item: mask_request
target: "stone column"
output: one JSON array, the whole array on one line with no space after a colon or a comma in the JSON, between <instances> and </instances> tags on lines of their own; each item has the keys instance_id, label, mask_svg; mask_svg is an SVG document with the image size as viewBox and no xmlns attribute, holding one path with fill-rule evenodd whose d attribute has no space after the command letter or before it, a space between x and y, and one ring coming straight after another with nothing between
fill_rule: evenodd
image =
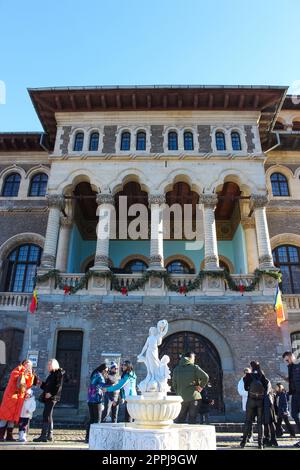
<instances>
[{"instance_id":1,"label":"stone column","mask_svg":"<svg viewBox=\"0 0 300 470\"><path fill-rule=\"evenodd\" d=\"M49 213L44 248L41 263L41 268L54 269L56 262L56 254L57 246L60 224L60 214L62 209L64 208L65 202L63 195L59 194L48 194L47 197L49 209Z\"/></svg>"},{"instance_id":2,"label":"stone column","mask_svg":"<svg viewBox=\"0 0 300 470\"><path fill-rule=\"evenodd\" d=\"M274 269L273 259L272 254L266 215L266 206L268 202L268 198L267 195L252 194L250 200L251 204L251 208L254 212L255 221L258 247L259 263L259 268L263 270L266 269Z\"/></svg>"},{"instance_id":3,"label":"stone column","mask_svg":"<svg viewBox=\"0 0 300 470\"><path fill-rule=\"evenodd\" d=\"M97 196L96 201L98 205L98 210L99 220L97 228L97 241L95 257L95 262L94 266L91 270L103 272L110 271L109 264L109 245L111 229L112 219L112 213L114 210L114 197L110 194L103 193L99 193Z\"/></svg>"},{"instance_id":4,"label":"stone column","mask_svg":"<svg viewBox=\"0 0 300 470\"><path fill-rule=\"evenodd\" d=\"M68 272L67 271L67 267L69 251L69 245L72 226L73 222L71 218L65 217L60 217L60 230L58 244L56 262L56 269L64 273Z\"/></svg>"},{"instance_id":5,"label":"stone column","mask_svg":"<svg viewBox=\"0 0 300 470\"><path fill-rule=\"evenodd\" d=\"M165 196L166 195L162 194L153 195L149 195L148 202L150 207L151 213L151 232L150 249L149 266L149 270L156 270L158 271L165 270L164 266L163 245L163 212L165 201Z\"/></svg>"},{"instance_id":6,"label":"stone column","mask_svg":"<svg viewBox=\"0 0 300 470\"><path fill-rule=\"evenodd\" d=\"M214 212L218 201L218 198L216 194L201 194L199 198L199 203L203 205L203 211L204 233L204 249L205 255L204 262L206 270L219 270L219 261L217 243L215 216Z\"/></svg>"},{"instance_id":7,"label":"stone column","mask_svg":"<svg viewBox=\"0 0 300 470\"><path fill-rule=\"evenodd\" d=\"M257 240L255 226L255 221L251 218L244 218L246 219L241 219L241 223L244 230L245 236L247 255L248 273L253 273L259 266L259 261L257 244Z\"/></svg>"}]
</instances>

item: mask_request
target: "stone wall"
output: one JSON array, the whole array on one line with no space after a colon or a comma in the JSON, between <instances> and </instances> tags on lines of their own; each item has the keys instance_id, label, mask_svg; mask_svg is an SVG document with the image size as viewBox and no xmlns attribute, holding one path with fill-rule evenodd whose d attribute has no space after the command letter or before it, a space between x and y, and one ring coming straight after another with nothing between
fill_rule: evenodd
<instances>
[{"instance_id":1,"label":"stone wall","mask_svg":"<svg viewBox=\"0 0 300 470\"><path fill-rule=\"evenodd\" d=\"M39 375L44 376L48 359L56 354L56 340L57 332L62 329L81 329L84 333L80 396L79 395L80 407L86 408L86 389L90 372L103 360L102 353L121 353L122 359L131 359L136 365L136 371L140 380L145 366L136 363L136 356L140 353L150 326L155 325L158 320L164 318L168 320L171 333L175 331L191 331L201 334L213 342L220 356L223 370L223 387L226 416L228 420L240 412L240 399L236 390L237 383L241 376L243 368L253 359L260 361L267 375L274 382L280 378L276 375L280 369L282 348L280 331L277 325L271 299L267 305L262 299L254 303L253 298L231 299L224 304L216 299L196 304L190 304L185 300L190 298L178 298L178 300L146 298L139 300L127 297L114 302L111 297L97 300L82 296L63 297L59 296L40 296L38 314L28 317L32 330L32 348L40 351L39 360ZM204 370L206 364L201 364Z\"/></svg>"},{"instance_id":2,"label":"stone wall","mask_svg":"<svg viewBox=\"0 0 300 470\"><path fill-rule=\"evenodd\" d=\"M297 213L293 214L292 212L271 212L267 211L267 218L270 236L270 238L276 235L284 233L293 233L299 235L300 231L300 219ZM288 200L287 203L291 203ZM295 204L295 210L297 207Z\"/></svg>"},{"instance_id":3,"label":"stone wall","mask_svg":"<svg viewBox=\"0 0 300 470\"><path fill-rule=\"evenodd\" d=\"M0 233L0 246L7 240L11 237L15 235L20 234L27 232L36 233L43 235L45 235L47 224L48 216L48 212L36 213L21 212L17 213L10 213L6 212L1 214L0 215L0 224L1 228Z\"/></svg>"}]
</instances>

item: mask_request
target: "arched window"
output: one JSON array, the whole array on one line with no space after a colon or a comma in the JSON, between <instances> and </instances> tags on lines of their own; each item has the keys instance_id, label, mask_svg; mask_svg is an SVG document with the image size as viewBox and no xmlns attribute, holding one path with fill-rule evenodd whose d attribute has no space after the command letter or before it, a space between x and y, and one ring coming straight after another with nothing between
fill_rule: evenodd
<instances>
[{"instance_id":1,"label":"arched window","mask_svg":"<svg viewBox=\"0 0 300 470\"><path fill-rule=\"evenodd\" d=\"M288 183L286 176L280 173L272 173L270 180L271 178L272 192L273 196L289 196L289 192Z\"/></svg>"},{"instance_id":2,"label":"arched window","mask_svg":"<svg viewBox=\"0 0 300 470\"><path fill-rule=\"evenodd\" d=\"M194 133L186 131L188 132L184 132L184 150L194 150L193 134Z\"/></svg>"},{"instance_id":3,"label":"arched window","mask_svg":"<svg viewBox=\"0 0 300 470\"><path fill-rule=\"evenodd\" d=\"M300 250L298 247L290 245L284 245L280 246L273 250L273 257L275 266L279 268L282 274L282 289L283 293L300 293Z\"/></svg>"},{"instance_id":4,"label":"arched window","mask_svg":"<svg viewBox=\"0 0 300 470\"><path fill-rule=\"evenodd\" d=\"M124 268L125 272L130 273L142 273L146 271L148 267L146 263L143 260L137 259L133 260L132 260L127 263Z\"/></svg>"},{"instance_id":5,"label":"arched window","mask_svg":"<svg viewBox=\"0 0 300 470\"><path fill-rule=\"evenodd\" d=\"M215 136L216 142L216 149L219 151L226 150L225 136L223 132L217 132Z\"/></svg>"},{"instance_id":6,"label":"arched window","mask_svg":"<svg viewBox=\"0 0 300 470\"><path fill-rule=\"evenodd\" d=\"M142 151L146 150L146 133L142 131L141 131L137 133L136 142L136 150L138 150Z\"/></svg>"},{"instance_id":7,"label":"arched window","mask_svg":"<svg viewBox=\"0 0 300 470\"><path fill-rule=\"evenodd\" d=\"M178 150L178 137L177 132L172 131L168 133L168 149L171 150Z\"/></svg>"},{"instance_id":8,"label":"arched window","mask_svg":"<svg viewBox=\"0 0 300 470\"><path fill-rule=\"evenodd\" d=\"M232 149L235 151L240 151L242 149L241 144L240 134L237 132L232 132L231 135Z\"/></svg>"},{"instance_id":9,"label":"arched window","mask_svg":"<svg viewBox=\"0 0 300 470\"><path fill-rule=\"evenodd\" d=\"M99 142L99 133L97 132L93 132L90 137L89 147L89 151L96 151L98 150Z\"/></svg>"},{"instance_id":10,"label":"arched window","mask_svg":"<svg viewBox=\"0 0 300 470\"><path fill-rule=\"evenodd\" d=\"M131 136L129 132L123 132L121 138L121 150L124 151L129 151L130 149L131 140Z\"/></svg>"},{"instance_id":11,"label":"arched window","mask_svg":"<svg viewBox=\"0 0 300 470\"><path fill-rule=\"evenodd\" d=\"M189 274L191 271L187 263L181 260L174 260L168 264L166 268L169 273L172 274Z\"/></svg>"},{"instance_id":12,"label":"arched window","mask_svg":"<svg viewBox=\"0 0 300 470\"><path fill-rule=\"evenodd\" d=\"M295 120L294 122L293 120L293 125L292 130L295 131L299 132L300 130L300 120Z\"/></svg>"},{"instance_id":13,"label":"arched window","mask_svg":"<svg viewBox=\"0 0 300 470\"><path fill-rule=\"evenodd\" d=\"M75 137L74 146L73 150L76 151L82 151L83 147L84 137L84 133L82 132L78 132Z\"/></svg>"},{"instance_id":14,"label":"arched window","mask_svg":"<svg viewBox=\"0 0 300 470\"><path fill-rule=\"evenodd\" d=\"M18 247L11 252L8 258L7 263L6 286L5 284L6 291L15 292L32 292L34 287L34 283L37 267L40 263L42 249L39 246L31 244L26 244Z\"/></svg>"},{"instance_id":15,"label":"arched window","mask_svg":"<svg viewBox=\"0 0 300 470\"><path fill-rule=\"evenodd\" d=\"M219 264L220 268L224 269L225 270L229 273L230 273L230 269L228 265L225 261L221 260L219 260Z\"/></svg>"},{"instance_id":16,"label":"arched window","mask_svg":"<svg viewBox=\"0 0 300 470\"><path fill-rule=\"evenodd\" d=\"M18 173L14 173L7 176L4 183L2 192L2 196L9 197L14 197L18 196L19 189L21 178L21 177Z\"/></svg>"},{"instance_id":17,"label":"arched window","mask_svg":"<svg viewBox=\"0 0 300 470\"><path fill-rule=\"evenodd\" d=\"M48 179L48 178L47 174L43 173L38 173L32 177L29 192L29 196L33 197L36 196L45 196L47 187Z\"/></svg>"}]
</instances>

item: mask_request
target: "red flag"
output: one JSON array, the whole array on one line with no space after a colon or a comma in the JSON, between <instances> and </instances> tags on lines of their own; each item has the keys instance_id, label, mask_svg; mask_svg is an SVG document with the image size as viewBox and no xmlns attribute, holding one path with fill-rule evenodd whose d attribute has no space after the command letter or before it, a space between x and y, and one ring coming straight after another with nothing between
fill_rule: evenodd
<instances>
[{"instance_id":1,"label":"red flag","mask_svg":"<svg viewBox=\"0 0 300 470\"><path fill-rule=\"evenodd\" d=\"M34 289L32 299L29 308L29 312L33 314L37 309L38 303L37 295L37 291L38 290Z\"/></svg>"}]
</instances>

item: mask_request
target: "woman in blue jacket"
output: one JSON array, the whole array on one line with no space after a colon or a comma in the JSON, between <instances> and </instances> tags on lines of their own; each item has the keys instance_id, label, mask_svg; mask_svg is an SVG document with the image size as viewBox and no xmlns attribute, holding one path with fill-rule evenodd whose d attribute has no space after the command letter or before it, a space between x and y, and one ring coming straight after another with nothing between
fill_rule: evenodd
<instances>
[{"instance_id":1,"label":"woman in blue jacket","mask_svg":"<svg viewBox=\"0 0 300 470\"><path fill-rule=\"evenodd\" d=\"M89 422L87 426L86 435L86 442L89 442L90 425L96 423L101 423L101 418L102 412L104 408L103 399L104 394L102 389L106 384L106 380L108 373L108 368L106 364L102 364L92 372L90 379L90 384L88 390L88 397L87 401L89 409L90 418Z\"/></svg>"},{"instance_id":2,"label":"woman in blue jacket","mask_svg":"<svg viewBox=\"0 0 300 470\"><path fill-rule=\"evenodd\" d=\"M123 403L125 402L126 407L125 408L125 422L132 422L132 419L128 412L126 401L129 396L137 396L136 387L136 375L133 369L133 366L131 362L127 360L122 365L122 370L123 372L120 381L116 384L112 386L106 387L105 390L109 392L114 392L120 389L120 396Z\"/></svg>"}]
</instances>

